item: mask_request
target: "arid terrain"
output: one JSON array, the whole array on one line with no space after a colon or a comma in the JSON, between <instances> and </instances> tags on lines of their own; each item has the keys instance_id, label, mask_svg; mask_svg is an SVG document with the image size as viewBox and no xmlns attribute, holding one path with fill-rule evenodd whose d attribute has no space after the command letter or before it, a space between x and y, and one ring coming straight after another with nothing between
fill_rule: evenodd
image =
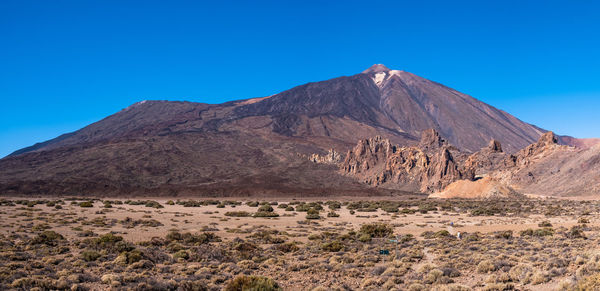
<instances>
[{"instance_id":1,"label":"arid terrain","mask_svg":"<svg viewBox=\"0 0 600 291\"><path fill-rule=\"evenodd\" d=\"M213 104L171 101L141 101L84 128L20 150L0 160L0 290L225 290L229 291L320 290L600 290L600 146L597 139L579 139L554 134L450 88L410 73L375 65L360 74L301 85L271 96Z\"/></svg>"},{"instance_id":2,"label":"arid terrain","mask_svg":"<svg viewBox=\"0 0 600 291\"><path fill-rule=\"evenodd\" d=\"M600 280L600 223L600 202L587 200L535 199L488 200L428 199L424 195L374 199L343 198L322 201L287 199L170 200L164 199L109 200L84 198L44 199L4 198L0 203L0 289L141 290L242 290L242 286L258 288L249 290L405 290L587 290Z\"/></svg>"}]
</instances>

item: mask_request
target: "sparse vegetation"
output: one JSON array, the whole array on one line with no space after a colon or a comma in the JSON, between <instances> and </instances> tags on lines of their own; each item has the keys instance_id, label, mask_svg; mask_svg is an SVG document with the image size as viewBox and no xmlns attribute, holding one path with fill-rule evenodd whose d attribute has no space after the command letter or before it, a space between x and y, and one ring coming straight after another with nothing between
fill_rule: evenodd
<instances>
[{"instance_id":1,"label":"sparse vegetation","mask_svg":"<svg viewBox=\"0 0 600 291\"><path fill-rule=\"evenodd\" d=\"M600 212L600 203L563 200L486 201L460 200L350 201L343 202L327 201L277 203L273 201L254 202L251 206L235 201L201 200L155 201L166 208L146 207L148 200L128 201L87 199L57 200L0 200L0 215L7 231L0 234L0 289L68 289L75 285L80 289L109 289L222 290L228 288L290 288L321 289L391 290L523 290L541 288L571 290L595 288L595 276L600 270L600 258L596 246L600 238L596 221ZM91 210L79 207L82 201L102 206ZM561 208L559 216L547 217L557 209ZM257 219L263 213L274 220ZM234 206L240 206L236 211L221 211ZM317 219L306 219L315 214ZM414 230L422 230L413 236Z\"/></svg>"}]
</instances>

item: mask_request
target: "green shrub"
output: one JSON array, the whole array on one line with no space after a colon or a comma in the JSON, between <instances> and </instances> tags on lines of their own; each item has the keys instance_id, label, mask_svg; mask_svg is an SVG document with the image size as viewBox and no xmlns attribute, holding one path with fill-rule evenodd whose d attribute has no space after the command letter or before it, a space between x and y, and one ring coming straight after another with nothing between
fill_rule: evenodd
<instances>
[{"instance_id":1,"label":"green shrub","mask_svg":"<svg viewBox=\"0 0 600 291\"><path fill-rule=\"evenodd\" d=\"M91 201L86 201L79 203L80 208L81 207L88 208L93 207L93 202Z\"/></svg>"},{"instance_id":2,"label":"green shrub","mask_svg":"<svg viewBox=\"0 0 600 291\"><path fill-rule=\"evenodd\" d=\"M363 224L360 229L359 232L363 234L367 234L374 238L383 238L393 234L393 229L390 225L383 223L373 223L369 224Z\"/></svg>"},{"instance_id":3,"label":"green shrub","mask_svg":"<svg viewBox=\"0 0 600 291\"><path fill-rule=\"evenodd\" d=\"M299 247L293 242L289 242L291 243L286 243L276 244L275 249L282 252L286 253L293 252L299 250Z\"/></svg>"},{"instance_id":4,"label":"green shrub","mask_svg":"<svg viewBox=\"0 0 600 291\"><path fill-rule=\"evenodd\" d=\"M579 238L586 239L586 237L581 226L574 226L566 233L566 237L572 239L577 239Z\"/></svg>"},{"instance_id":5,"label":"green shrub","mask_svg":"<svg viewBox=\"0 0 600 291\"><path fill-rule=\"evenodd\" d=\"M399 212L399 208L397 206L391 205L386 205L382 207L382 210L389 213L395 213Z\"/></svg>"},{"instance_id":6,"label":"green shrub","mask_svg":"<svg viewBox=\"0 0 600 291\"><path fill-rule=\"evenodd\" d=\"M57 246L59 241L65 240L64 239L64 237L58 233L57 233L53 231L44 231L31 240L31 244L37 245L38 244L44 244L50 246Z\"/></svg>"},{"instance_id":7,"label":"green shrub","mask_svg":"<svg viewBox=\"0 0 600 291\"><path fill-rule=\"evenodd\" d=\"M186 250L181 250L177 252L173 255L174 260L175 259L179 259L180 258L186 260L188 260L190 256L189 255Z\"/></svg>"},{"instance_id":8,"label":"green shrub","mask_svg":"<svg viewBox=\"0 0 600 291\"><path fill-rule=\"evenodd\" d=\"M341 207L341 203L337 201L329 201L326 203L331 210L340 209Z\"/></svg>"},{"instance_id":9,"label":"green shrub","mask_svg":"<svg viewBox=\"0 0 600 291\"><path fill-rule=\"evenodd\" d=\"M327 217L339 217L340 215L334 211L330 211L327 215Z\"/></svg>"},{"instance_id":10,"label":"green shrub","mask_svg":"<svg viewBox=\"0 0 600 291\"><path fill-rule=\"evenodd\" d=\"M96 250L104 250L115 253L120 253L124 251L129 251L134 249L133 245L124 241L123 242L123 237L115 235L111 233L108 233L103 235L96 238L92 238L86 239L82 242L90 247Z\"/></svg>"},{"instance_id":11,"label":"green shrub","mask_svg":"<svg viewBox=\"0 0 600 291\"><path fill-rule=\"evenodd\" d=\"M539 229L534 229L536 230L531 229L527 229L520 232L520 235L523 236L533 236L540 237L547 236L551 236L554 234L554 230L551 228L541 228Z\"/></svg>"},{"instance_id":12,"label":"green shrub","mask_svg":"<svg viewBox=\"0 0 600 291\"><path fill-rule=\"evenodd\" d=\"M231 212L227 212L223 215L227 216L232 217L248 217L252 215L248 212L244 211L229 211Z\"/></svg>"},{"instance_id":13,"label":"green shrub","mask_svg":"<svg viewBox=\"0 0 600 291\"><path fill-rule=\"evenodd\" d=\"M305 204L300 204L296 206L296 211L299 212L307 212L310 208L307 204L303 203Z\"/></svg>"},{"instance_id":14,"label":"green shrub","mask_svg":"<svg viewBox=\"0 0 600 291\"><path fill-rule=\"evenodd\" d=\"M310 208L307 212L306 219L320 219L319 211L313 208Z\"/></svg>"},{"instance_id":15,"label":"green shrub","mask_svg":"<svg viewBox=\"0 0 600 291\"><path fill-rule=\"evenodd\" d=\"M413 214L417 211L416 210L407 208L402 208L404 209L400 210L400 213L405 214Z\"/></svg>"},{"instance_id":16,"label":"green shrub","mask_svg":"<svg viewBox=\"0 0 600 291\"><path fill-rule=\"evenodd\" d=\"M126 257L127 264L131 264L135 263L139 261L143 258L143 255L141 251L137 249L136 249L126 252L121 253L124 254Z\"/></svg>"},{"instance_id":17,"label":"green shrub","mask_svg":"<svg viewBox=\"0 0 600 291\"><path fill-rule=\"evenodd\" d=\"M333 241L324 243L321 245L321 249L325 251L332 252L337 252L342 250L343 248L344 250L344 245L339 241L335 240Z\"/></svg>"},{"instance_id":18,"label":"green shrub","mask_svg":"<svg viewBox=\"0 0 600 291\"><path fill-rule=\"evenodd\" d=\"M276 291L283 290L278 284L277 282L270 278L259 276L254 276L240 275L231 280L225 287L223 290L226 291Z\"/></svg>"},{"instance_id":19,"label":"green shrub","mask_svg":"<svg viewBox=\"0 0 600 291\"><path fill-rule=\"evenodd\" d=\"M149 200L145 202L145 207L149 207L158 209L163 208L165 207L160 204L160 203L156 201L151 201Z\"/></svg>"},{"instance_id":20,"label":"green shrub","mask_svg":"<svg viewBox=\"0 0 600 291\"><path fill-rule=\"evenodd\" d=\"M287 206L285 209L285 211L294 211L295 210L294 207L290 206Z\"/></svg>"},{"instance_id":21,"label":"green shrub","mask_svg":"<svg viewBox=\"0 0 600 291\"><path fill-rule=\"evenodd\" d=\"M498 232L495 233L495 238L499 238L510 239L513 237L513 232L510 230L506 231L502 231Z\"/></svg>"},{"instance_id":22,"label":"green shrub","mask_svg":"<svg viewBox=\"0 0 600 291\"><path fill-rule=\"evenodd\" d=\"M368 234L364 233L359 236L358 240L362 242L368 242L372 240L371 236Z\"/></svg>"},{"instance_id":23,"label":"green shrub","mask_svg":"<svg viewBox=\"0 0 600 291\"><path fill-rule=\"evenodd\" d=\"M434 235L435 238L441 238L454 237L446 230L441 230L437 232Z\"/></svg>"},{"instance_id":24,"label":"green shrub","mask_svg":"<svg viewBox=\"0 0 600 291\"><path fill-rule=\"evenodd\" d=\"M202 202L198 201L189 200L184 202L178 201L177 204L183 205L185 207L200 207L204 204Z\"/></svg>"},{"instance_id":25,"label":"green shrub","mask_svg":"<svg viewBox=\"0 0 600 291\"><path fill-rule=\"evenodd\" d=\"M552 223L551 225L550 221L546 221L548 220L544 221L543 221L538 224L539 227L552 227Z\"/></svg>"},{"instance_id":26,"label":"green shrub","mask_svg":"<svg viewBox=\"0 0 600 291\"><path fill-rule=\"evenodd\" d=\"M101 254L95 251L91 250L86 250L81 253L81 258L84 260L88 262L95 261L100 257L101 257Z\"/></svg>"},{"instance_id":27,"label":"green shrub","mask_svg":"<svg viewBox=\"0 0 600 291\"><path fill-rule=\"evenodd\" d=\"M264 204L260 206L258 210L260 212L273 212L274 210L272 206L268 204Z\"/></svg>"},{"instance_id":28,"label":"green shrub","mask_svg":"<svg viewBox=\"0 0 600 291\"><path fill-rule=\"evenodd\" d=\"M245 204L251 207L258 207L259 203L260 202L254 201L249 201Z\"/></svg>"},{"instance_id":29,"label":"green shrub","mask_svg":"<svg viewBox=\"0 0 600 291\"><path fill-rule=\"evenodd\" d=\"M264 211L258 211L252 216L257 217L276 217L280 216L278 214L274 212Z\"/></svg>"},{"instance_id":30,"label":"green shrub","mask_svg":"<svg viewBox=\"0 0 600 291\"><path fill-rule=\"evenodd\" d=\"M218 236L212 233L206 232L198 234L192 234L188 232L182 233L175 231L171 231L166 237L166 241L173 241L182 242L189 245L200 245L212 242L219 242L222 240Z\"/></svg>"}]
</instances>

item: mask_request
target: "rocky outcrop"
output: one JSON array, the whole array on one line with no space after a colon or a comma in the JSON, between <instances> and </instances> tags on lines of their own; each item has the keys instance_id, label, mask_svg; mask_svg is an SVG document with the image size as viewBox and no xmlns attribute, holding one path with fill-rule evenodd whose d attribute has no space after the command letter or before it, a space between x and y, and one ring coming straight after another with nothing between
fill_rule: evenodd
<instances>
[{"instance_id":1,"label":"rocky outcrop","mask_svg":"<svg viewBox=\"0 0 600 291\"><path fill-rule=\"evenodd\" d=\"M439 132L433 129L427 129L422 132L421 137L419 144L419 147L425 151L428 151L438 149L443 146L447 146L448 142L440 136Z\"/></svg>"},{"instance_id":2,"label":"rocky outcrop","mask_svg":"<svg viewBox=\"0 0 600 291\"><path fill-rule=\"evenodd\" d=\"M461 162L456 160L456 149L448 144L435 130L425 130L422 135L421 141L418 147L401 147L391 144L389 140L378 137L361 140L346 156L340 167L342 172L360 179L369 185L396 188L413 191L430 192L438 191L456 180L474 178L474 172L470 169L462 167Z\"/></svg>"},{"instance_id":3,"label":"rocky outcrop","mask_svg":"<svg viewBox=\"0 0 600 291\"><path fill-rule=\"evenodd\" d=\"M324 164L337 164L341 162L343 158L341 154L337 152L333 149L329 149L327 153L325 155L313 154L312 154L307 158L311 161L315 163Z\"/></svg>"},{"instance_id":4,"label":"rocky outcrop","mask_svg":"<svg viewBox=\"0 0 600 291\"><path fill-rule=\"evenodd\" d=\"M562 196L567 195L591 195L600 193L600 145L585 150L559 144L559 139L551 132L542 135L538 141L511 155L504 152L501 142L491 139L487 146L476 152L468 155L454 147L446 141L434 130L427 130L423 132L418 146L400 147L381 137L360 140L354 148L350 150L339 164L340 170L344 175L353 177L369 185L402 190L432 193L432 197L449 198L457 197L466 198L522 197L520 193L526 194ZM313 161L332 159L321 157ZM326 156L336 156L330 153Z\"/></svg>"},{"instance_id":5,"label":"rocky outcrop","mask_svg":"<svg viewBox=\"0 0 600 291\"><path fill-rule=\"evenodd\" d=\"M503 165L505 159L507 158L508 154L504 153L501 145L499 141L495 140L491 140L488 145L489 146L483 148L479 151L469 156L466 160L464 165L466 168L470 168L474 170L476 175L483 175L498 169Z\"/></svg>"},{"instance_id":6,"label":"rocky outcrop","mask_svg":"<svg viewBox=\"0 0 600 291\"><path fill-rule=\"evenodd\" d=\"M543 134L536 143L532 144L517 152L516 154L510 155L504 160L504 168L509 168L514 167L525 166L544 156L549 154L556 150L568 148L568 146L563 146L558 144L558 139L553 132L550 131Z\"/></svg>"}]
</instances>

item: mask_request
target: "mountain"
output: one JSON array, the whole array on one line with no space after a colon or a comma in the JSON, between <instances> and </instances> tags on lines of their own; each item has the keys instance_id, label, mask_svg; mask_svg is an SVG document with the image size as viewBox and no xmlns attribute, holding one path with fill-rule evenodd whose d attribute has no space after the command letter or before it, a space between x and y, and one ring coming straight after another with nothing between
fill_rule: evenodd
<instances>
[{"instance_id":1,"label":"mountain","mask_svg":"<svg viewBox=\"0 0 600 291\"><path fill-rule=\"evenodd\" d=\"M505 151L512 153L536 141L545 131L455 90L404 71L391 70L382 65L375 65L361 73L299 86L272 96L234 101L221 104L163 101L142 101L82 129L18 151L0 161L0 193L10 194L203 195L274 195L299 193L309 195L345 194L387 191L370 187L338 171L335 165L310 162L306 157L314 153L321 154L332 148L338 152L349 151L359 140L380 136L402 146L418 146L422 130L433 129L444 139L465 153L477 151L492 139L500 141Z\"/></svg>"}]
</instances>

